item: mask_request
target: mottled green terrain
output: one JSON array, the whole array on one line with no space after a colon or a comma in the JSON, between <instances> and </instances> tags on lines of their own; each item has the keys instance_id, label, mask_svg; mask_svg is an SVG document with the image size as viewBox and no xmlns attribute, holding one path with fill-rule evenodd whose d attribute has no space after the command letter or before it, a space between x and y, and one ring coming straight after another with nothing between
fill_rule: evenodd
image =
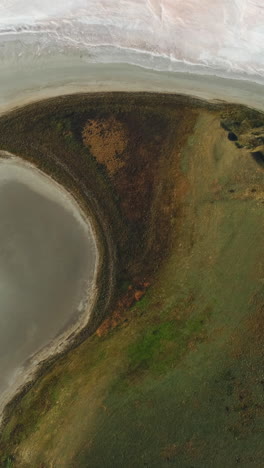
<instances>
[{"instance_id":1,"label":"mottled green terrain","mask_svg":"<svg viewBox=\"0 0 264 468\"><path fill-rule=\"evenodd\" d=\"M116 281L107 310L99 308L104 301L98 303L94 329L88 331L79 345L50 365L30 389L9 407L0 442L2 466L27 468L70 467L112 468L121 467L172 467L187 468L224 467L264 467L263 433L264 393L264 245L263 241L264 201L264 175L261 160L261 136L264 119L261 114L237 106L211 105L175 96L110 94L104 95L67 97L30 106L0 119L0 147L34 162L68 187L91 210L101 207L95 217L105 235L101 235L102 253L106 252L102 282L108 281L107 265L111 254L117 257L113 262ZM102 159L97 149L107 145L112 150ZM110 238L114 247L105 248L106 238ZM104 285L100 296L106 295Z\"/></svg>"}]
</instances>

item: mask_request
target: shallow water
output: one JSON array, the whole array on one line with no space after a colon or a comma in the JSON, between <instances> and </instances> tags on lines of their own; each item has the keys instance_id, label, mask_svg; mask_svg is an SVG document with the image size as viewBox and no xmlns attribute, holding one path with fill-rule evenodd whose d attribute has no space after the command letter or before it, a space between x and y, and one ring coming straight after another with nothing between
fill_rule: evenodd
<instances>
[{"instance_id":1,"label":"shallow water","mask_svg":"<svg viewBox=\"0 0 264 468\"><path fill-rule=\"evenodd\" d=\"M84 303L83 301L92 285L96 269L96 247L91 228L78 211L77 205L66 192L39 171L16 160L1 160L0 165L0 391L1 395L14 385L16 378L23 370L23 365L28 358L46 345L73 321L77 319Z\"/></svg>"},{"instance_id":2,"label":"shallow water","mask_svg":"<svg viewBox=\"0 0 264 468\"><path fill-rule=\"evenodd\" d=\"M30 50L34 62L36 57L55 50L61 51L65 54L69 49L89 54L88 61L94 60L99 63L104 59L101 54L101 46L108 46L125 51L125 58L118 57L120 62L130 63L131 52L136 51L137 55L144 56L142 66L155 69L154 56L165 60L163 71L168 71L185 64L191 66L198 65L217 74L222 71L243 74L254 77L264 77L264 56L263 52L264 24L263 0L202 0L188 0L184 2L180 0L91 0L45 0L1 0L0 5L0 57L10 54L10 42L17 38L17 46L13 52L19 60ZM110 53L107 60L111 63L114 56ZM9 42L8 49L2 46Z\"/></svg>"}]
</instances>

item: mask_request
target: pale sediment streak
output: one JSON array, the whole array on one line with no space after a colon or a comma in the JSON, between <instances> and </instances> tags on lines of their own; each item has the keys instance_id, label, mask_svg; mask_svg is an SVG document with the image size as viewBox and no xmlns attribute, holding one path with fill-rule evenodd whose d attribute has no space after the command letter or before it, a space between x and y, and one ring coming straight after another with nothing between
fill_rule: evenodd
<instances>
[{"instance_id":1,"label":"pale sediment streak","mask_svg":"<svg viewBox=\"0 0 264 468\"><path fill-rule=\"evenodd\" d=\"M182 93L209 99L218 99L236 102L263 109L264 105L259 86L264 84L264 9L260 0L217 0L213 2L193 0L136 0L74 0L41 1L3 0L0 5L0 112L31 101L61 94L82 91L148 91Z\"/></svg>"}]
</instances>

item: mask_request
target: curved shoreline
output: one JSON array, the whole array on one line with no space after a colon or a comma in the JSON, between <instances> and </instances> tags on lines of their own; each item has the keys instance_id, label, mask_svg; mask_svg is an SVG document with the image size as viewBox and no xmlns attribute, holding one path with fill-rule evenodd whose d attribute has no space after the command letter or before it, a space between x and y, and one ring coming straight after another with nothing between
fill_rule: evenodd
<instances>
[{"instance_id":1,"label":"curved shoreline","mask_svg":"<svg viewBox=\"0 0 264 468\"><path fill-rule=\"evenodd\" d=\"M88 322L97 297L98 292L96 286L98 271L98 267L100 260L95 229L89 218L85 214L75 198L59 184L31 163L25 161L13 154L4 151L0 151L0 164L6 160L13 162L20 167L31 170L34 177L34 173L39 173L42 178L46 179L47 183L50 184L52 190L54 185L58 190L62 198L62 202L69 206L73 213L74 217L79 218L79 222L82 223L85 229L92 236L96 254L95 272L93 281L89 288L84 294L78 307L82 305L82 309L78 315L77 319L72 318L71 323L63 327L48 344L42 347L29 356L22 366L18 368L14 378L13 384L0 397L0 422L1 420L1 413L8 402L29 380L34 379L34 375L40 362L47 359L52 355L62 352L68 344L68 340L70 335L74 337L80 330L86 326ZM46 196L53 196L53 193Z\"/></svg>"},{"instance_id":2,"label":"curved shoreline","mask_svg":"<svg viewBox=\"0 0 264 468\"><path fill-rule=\"evenodd\" d=\"M263 85L246 79L240 80L231 76L227 78L199 73L185 72L173 72L155 71L150 68L145 68L127 63L92 63L75 54L65 56L58 54L50 57L41 57L29 66L27 61L19 63L10 62L3 65L1 72L0 97L0 115L31 103L35 103L44 99L61 96L68 94L106 92L149 92L167 94L181 94L213 102L222 101L226 103L241 104L259 110L264 110L264 104Z\"/></svg>"},{"instance_id":3,"label":"curved shoreline","mask_svg":"<svg viewBox=\"0 0 264 468\"><path fill-rule=\"evenodd\" d=\"M0 427L5 424L12 409L23 396L34 384L41 375L56 361L82 342L85 338L93 333L101 320L101 314L97 314L96 306L99 300L103 298L104 306L101 311L102 315L111 300L114 287L114 264L115 258L113 244L111 247L113 255L109 255L109 261L106 266L103 256L103 251L106 245L110 246L111 242L110 239L106 239L106 230L103 230L93 215L92 208L88 213L82 203L82 200L77 198L75 194L63 186L63 184L46 173L33 163L6 151L0 150L0 158L11 158L18 159L23 166L31 168L35 171L39 171L43 176L56 185L65 197L71 199L71 202L76 204L76 208L84 223L88 223L93 237L96 248L96 263L94 279L90 289L84 300L85 306L83 312L80 313L77 320L73 318L70 325L66 325L49 343L29 357L23 365L20 378L15 381L15 387L5 393L0 405ZM108 294L102 293L103 285L101 285L101 278L105 273L109 267L109 275L107 275L108 285ZM102 237L105 241L104 246L102 244Z\"/></svg>"}]
</instances>

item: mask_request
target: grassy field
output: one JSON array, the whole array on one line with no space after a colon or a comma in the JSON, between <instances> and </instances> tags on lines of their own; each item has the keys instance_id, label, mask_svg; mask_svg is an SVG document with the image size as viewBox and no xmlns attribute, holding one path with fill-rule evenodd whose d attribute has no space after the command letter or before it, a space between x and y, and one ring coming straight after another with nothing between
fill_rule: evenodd
<instances>
[{"instance_id":1,"label":"grassy field","mask_svg":"<svg viewBox=\"0 0 264 468\"><path fill-rule=\"evenodd\" d=\"M100 206L100 214L94 214L98 223L103 219L102 229L113 240L117 259L115 263L116 284L111 304L106 311L98 312L97 330L49 367L26 394L11 406L0 440L1 466L28 468L74 467L109 468L165 467L194 468L217 467L262 467L264 463L263 437L264 387L263 347L264 341L264 272L263 213L264 195L263 170L251 153L262 143L254 140L252 132L261 131L264 120L261 115L240 107L214 106L175 96L109 94L105 96L77 96L52 100L20 110L0 120L0 147L34 162L70 189L90 211ZM238 136L238 140L228 138L231 131ZM109 146L109 153L97 150Z\"/></svg>"}]
</instances>

